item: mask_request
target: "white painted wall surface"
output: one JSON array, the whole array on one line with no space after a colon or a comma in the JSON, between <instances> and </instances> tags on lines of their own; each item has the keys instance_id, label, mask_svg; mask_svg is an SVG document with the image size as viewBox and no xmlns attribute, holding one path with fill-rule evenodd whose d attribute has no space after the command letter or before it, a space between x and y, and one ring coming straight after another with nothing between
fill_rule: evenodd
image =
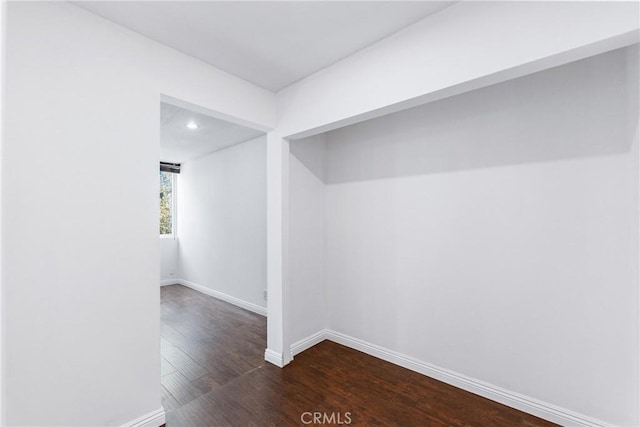
<instances>
[{"instance_id":1,"label":"white painted wall surface","mask_svg":"<svg viewBox=\"0 0 640 427\"><path fill-rule=\"evenodd\" d=\"M160 278L161 284L172 284L177 283L176 280L179 277L178 272L178 256L179 238L161 237L160 240Z\"/></svg>"},{"instance_id":2,"label":"white painted wall surface","mask_svg":"<svg viewBox=\"0 0 640 427\"><path fill-rule=\"evenodd\" d=\"M331 329L465 375L618 426L639 425L638 284L638 52L635 46L328 133L326 205L328 302Z\"/></svg>"},{"instance_id":3,"label":"white painted wall surface","mask_svg":"<svg viewBox=\"0 0 640 427\"><path fill-rule=\"evenodd\" d=\"M266 308L263 292L266 286L266 138L263 136L184 163L178 181L178 218L180 278Z\"/></svg>"},{"instance_id":4,"label":"white painted wall surface","mask_svg":"<svg viewBox=\"0 0 640 427\"><path fill-rule=\"evenodd\" d=\"M3 393L6 425L118 426L160 409L159 310L158 172L161 93L171 95L266 128L275 123L274 95L122 28L65 2L24 3L12 1L8 6L5 131L2 148L2 254L4 305L3 340Z\"/></svg>"},{"instance_id":5,"label":"white painted wall surface","mask_svg":"<svg viewBox=\"0 0 640 427\"><path fill-rule=\"evenodd\" d=\"M291 342L295 343L325 329L328 321L326 295L326 270L325 259L326 247L325 208L326 134L290 142L290 246Z\"/></svg>"},{"instance_id":6,"label":"white painted wall surface","mask_svg":"<svg viewBox=\"0 0 640 427\"><path fill-rule=\"evenodd\" d=\"M557 1L549 2L527 1L461 1L435 14L278 92L278 130L284 136L301 137L338 128L351 124L542 70L637 42L640 25L639 2L595 1Z\"/></svg>"},{"instance_id":7,"label":"white painted wall surface","mask_svg":"<svg viewBox=\"0 0 640 427\"><path fill-rule=\"evenodd\" d=\"M267 283L269 299L268 304L267 333L267 348L265 352L265 359L274 364L281 367L289 363L291 359L290 350L290 318L289 313L291 306L289 302L290 292L289 209L289 165L290 158L289 142L281 137L277 131L267 133L266 173L267 177Z\"/></svg>"},{"instance_id":8,"label":"white painted wall surface","mask_svg":"<svg viewBox=\"0 0 640 427\"><path fill-rule=\"evenodd\" d=\"M6 85L6 75L5 71L6 63L6 18L7 2L0 2L0 141L4 140L5 136L5 113ZM3 290L3 279L4 275L2 271L2 249L0 244L0 425L4 417L4 389L3 385L4 371L4 341L3 337L4 325L5 320L3 311L4 303ZM0 242L2 241L2 198L0 197ZM2 186L2 150L0 145L0 195Z\"/></svg>"}]
</instances>

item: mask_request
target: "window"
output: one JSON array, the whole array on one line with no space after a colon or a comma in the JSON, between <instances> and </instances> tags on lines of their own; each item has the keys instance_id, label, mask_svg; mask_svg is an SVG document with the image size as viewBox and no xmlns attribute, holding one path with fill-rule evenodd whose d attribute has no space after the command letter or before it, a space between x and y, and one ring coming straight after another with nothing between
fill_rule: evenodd
<instances>
[{"instance_id":1,"label":"window","mask_svg":"<svg viewBox=\"0 0 640 427\"><path fill-rule=\"evenodd\" d=\"M175 193L174 189L175 185L175 174L170 172L160 171L160 189L159 193L160 197L160 236L169 236L174 234L175 218Z\"/></svg>"}]
</instances>

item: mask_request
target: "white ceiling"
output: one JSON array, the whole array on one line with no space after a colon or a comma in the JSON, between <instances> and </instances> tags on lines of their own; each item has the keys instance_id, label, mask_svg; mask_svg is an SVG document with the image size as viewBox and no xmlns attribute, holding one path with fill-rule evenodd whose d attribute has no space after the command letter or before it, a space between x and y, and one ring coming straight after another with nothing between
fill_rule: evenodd
<instances>
[{"instance_id":1,"label":"white ceiling","mask_svg":"<svg viewBox=\"0 0 640 427\"><path fill-rule=\"evenodd\" d=\"M178 107L165 103L161 103L161 161L181 163L224 148L250 140L265 133L258 131ZM193 131L185 126L192 120L199 126Z\"/></svg>"},{"instance_id":2,"label":"white ceiling","mask_svg":"<svg viewBox=\"0 0 640 427\"><path fill-rule=\"evenodd\" d=\"M264 88L277 91L370 45L454 3L437 1L278 1L274 2L240 1L81 1L74 4L146 36Z\"/></svg>"}]
</instances>

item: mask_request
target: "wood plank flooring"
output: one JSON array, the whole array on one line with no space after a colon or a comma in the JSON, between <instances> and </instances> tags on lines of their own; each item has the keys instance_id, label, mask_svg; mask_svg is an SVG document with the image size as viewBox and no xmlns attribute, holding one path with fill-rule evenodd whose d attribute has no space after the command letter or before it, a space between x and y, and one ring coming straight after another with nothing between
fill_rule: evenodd
<instances>
[{"instance_id":1,"label":"wood plank flooring","mask_svg":"<svg viewBox=\"0 0 640 427\"><path fill-rule=\"evenodd\" d=\"M167 414L167 427L347 425L366 426L549 426L553 424L354 350L326 341L296 356L294 361L282 370L263 361L263 355L266 344L266 318L179 285L162 287L162 401Z\"/></svg>"}]
</instances>

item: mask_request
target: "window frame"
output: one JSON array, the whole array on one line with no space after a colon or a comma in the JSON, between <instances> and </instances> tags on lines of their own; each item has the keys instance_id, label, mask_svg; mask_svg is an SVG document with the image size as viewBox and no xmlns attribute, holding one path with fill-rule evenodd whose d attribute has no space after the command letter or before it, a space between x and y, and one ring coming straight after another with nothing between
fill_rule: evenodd
<instances>
[{"instance_id":1,"label":"window frame","mask_svg":"<svg viewBox=\"0 0 640 427\"><path fill-rule=\"evenodd\" d=\"M171 233L167 234L159 234L160 239L176 239L177 233L177 173L168 172L164 171L160 171L160 173L164 173L170 175L171 185L171 193L172 197L171 206ZM160 214L158 211L158 220L160 220Z\"/></svg>"}]
</instances>

